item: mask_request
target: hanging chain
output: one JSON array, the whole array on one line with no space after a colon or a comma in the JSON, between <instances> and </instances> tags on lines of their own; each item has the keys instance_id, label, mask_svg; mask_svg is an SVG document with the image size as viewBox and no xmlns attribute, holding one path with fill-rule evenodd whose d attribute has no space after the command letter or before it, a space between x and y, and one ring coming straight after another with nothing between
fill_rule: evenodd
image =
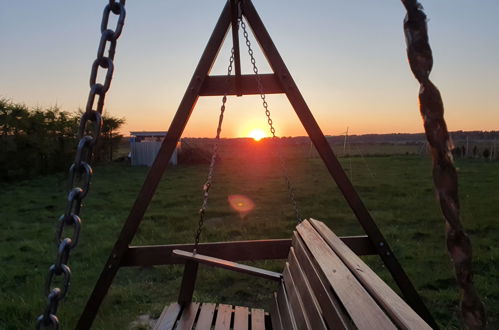
<instances>
[{"instance_id":1,"label":"hanging chain","mask_svg":"<svg viewBox=\"0 0 499 330\"><path fill-rule=\"evenodd\" d=\"M426 136L432 151L433 165L433 179L437 196L446 224L446 235L448 252L454 265L457 281L461 291L461 314L468 329L486 329L486 316L484 307L473 284L472 259L472 245L460 221L460 208L459 204L457 172L452 159L451 150L452 144L443 115L444 111L443 103L440 93L429 77L433 63L432 54L428 39L426 16L420 3L415 0L401 0L407 11L404 23L404 30L406 38L408 58L411 70L420 84L419 98L420 102L420 111L423 118Z\"/></svg>"},{"instance_id":2,"label":"hanging chain","mask_svg":"<svg viewBox=\"0 0 499 330\"><path fill-rule=\"evenodd\" d=\"M87 196L90 186L92 171L90 164L93 149L100 135L102 126L102 114L105 96L110 87L114 68L113 60L115 55L116 43L123 29L125 17L125 0L110 0L104 10L101 25L101 37L97 53L97 57L92 66L90 78L90 92L87 100L86 109L80 119L78 134L79 141L74 161L69 170L69 189L66 211L58 220L56 232L56 242L58 249L55 263L50 266L45 286L45 290L48 300L44 312L37 318L36 329L49 328L59 329L59 320L56 315L59 303L67 294L70 283L71 271L68 265L70 253L78 244L82 220L79 215L83 199ZM108 29L108 23L111 13L118 16L117 24L114 30ZM104 83L96 82L99 68L106 69ZM65 228L72 226L72 236L63 238ZM62 289L56 286L55 281L62 281ZM96 110L94 110L95 97L98 98ZM109 54L104 55L107 46Z\"/></svg>"},{"instance_id":3,"label":"hanging chain","mask_svg":"<svg viewBox=\"0 0 499 330\"><path fill-rule=\"evenodd\" d=\"M209 193L212 183L213 174L219 147L220 135L222 130L222 126L227 98L227 93L229 82L229 78L231 74L233 69L234 55L234 49L232 49L228 67L227 72L227 88L225 89L225 93L222 99L222 101L215 140L212 153L207 179L203 187L203 201L201 207L199 211L199 221L197 231L195 237L194 253L196 253L198 247L203 226L204 223L206 210L208 202Z\"/></svg>"},{"instance_id":4,"label":"hanging chain","mask_svg":"<svg viewBox=\"0 0 499 330\"><path fill-rule=\"evenodd\" d=\"M239 20L243 31L243 35L245 39L245 42L248 48L248 53L250 56L250 60L252 65L263 106L271 134L272 134L272 139L277 145L277 140L276 131L273 125L273 120L271 119L271 115L263 88L254 56L254 53L252 49L245 23L241 17ZM279 148L277 148L280 165L283 173L287 188L290 200L293 206L296 218L299 224L303 219L299 211L295 197L294 189L290 179L288 173L285 163Z\"/></svg>"}]
</instances>

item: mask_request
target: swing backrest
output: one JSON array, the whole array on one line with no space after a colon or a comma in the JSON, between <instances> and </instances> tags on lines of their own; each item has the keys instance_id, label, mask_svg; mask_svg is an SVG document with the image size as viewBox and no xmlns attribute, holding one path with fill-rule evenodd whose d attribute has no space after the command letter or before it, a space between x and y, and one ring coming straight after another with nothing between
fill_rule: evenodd
<instances>
[{"instance_id":1,"label":"swing backrest","mask_svg":"<svg viewBox=\"0 0 499 330\"><path fill-rule=\"evenodd\" d=\"M418 314L382 280L322 222L313 219L304 221L296 227L293 237L293 242L283 273L283 277L279 289L274 296L274 304L271 312L273 328L278 329L354 329L431 329Z\"/></svg>"}]
</instances>

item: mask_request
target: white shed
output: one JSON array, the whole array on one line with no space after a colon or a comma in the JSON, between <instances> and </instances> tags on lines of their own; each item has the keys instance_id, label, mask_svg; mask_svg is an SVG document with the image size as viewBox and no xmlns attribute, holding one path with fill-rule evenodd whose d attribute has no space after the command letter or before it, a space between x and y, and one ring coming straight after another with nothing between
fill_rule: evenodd
<instances>
[{"instance_id":1,"label":"white shed","mask_svg":"<svg viewBox=\"0 0 499 330\"><path fill-rule=\"evenodd\" d=\"M131 165L134 166L141 166L139 165L151 166L159 151L161 145L167 133L166 131L143 131L139 132L130 132L130 149ZM177 165L178 159L178 151L180 144L179 143L170 160L170 164Z\"/></svg>"}]
</instances>

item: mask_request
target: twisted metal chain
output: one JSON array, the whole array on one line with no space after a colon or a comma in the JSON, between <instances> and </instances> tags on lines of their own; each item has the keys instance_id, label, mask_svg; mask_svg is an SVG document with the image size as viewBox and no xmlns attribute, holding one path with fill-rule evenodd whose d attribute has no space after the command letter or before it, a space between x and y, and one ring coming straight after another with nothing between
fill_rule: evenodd
<instances>
[{"instance_id":1,"label":"twisted metal chain","mask_svg":"<svg viewBox=\"0 0 499 330\"><path fill-rule=\"evenodd\" d=\"M71 271L68 265L70 253L78 244L82 221L79 215L83 200L88 193L92 176L92 169L90 165L93 149L100 135L102 124L102 114L105 96L110 87L114 68L113 60L115 55L116 43L123 29L125 17L125 0L110 0L104 9L101 25L101 37L98 48L97 57L92 66L90 78L90 92L87 100L86 109L80 119L78 134L79 141L74 161L69 170L69 178L68 182L69 190L66 209L63 215L58 220L56 232L56 242L58 249L55 263L50 266L45 286L45 292L47 296L47 304L43 313L37 318L36 329L47 328L59 329L59 320L56 315L59 303L67 294L70 283ZM111 13L118 16L117 24L114 30L108 28L108 23ZM97 77L99 68L106 69L104 83L97 83ZM66 229L72 226L72 237L64 237ZM62 281L62 289L56 286L56 281ZM93 109L96 97L98 98L96 110ZM106 57L105 51L108 46L108 53Z\"/></svg>"},{"instance_id":2,"label":"twisted metal chain","mask_svg":"<svg viewBox=\"0 0 499 330\"><path fill-rule=\"evenodd\" d=\"M227 98L227 94L229 83L229 78L231 74L233 69L234 55L234 49L232 49L228 67L227 72L227 86L226 91L222 99L222 101L215 140L212 153L207 179L203 187L203 201L201 207L199 211L199 219L197 231L195 237L194 253L196 253L198 247L203 226L208 202L209 192L212 184L213 174L219 147L220 135L222 130L222 126Z\"/></svg>"},{"instance_id":3,"label":"twisted metal chain","mask_svg":"<svg viewBox=\"0 0 499 330\"><path fill-rule=\"evenodd\" d=\"M252 49L245 23L241 17L239 20L243 31L243 35L245 39L245 42L248 48L248 52L255 76L260 94L260 96L267 120L269 126L270 132L272 135L272 139L277 145L277 140L276 131L273 125L273 120L271 119L271 115L263 88L254 56L254 53ZM278 157L279 159L281 168L283 173L289 196L291 202L294 210L296 219L299 224L303 219L300 213L295 197L294 189L290 179L288 173L280 148L277 148Z\"/></svg>"},{"instance_id":4,"label":"twisted metal chain","mask_svg":"<svg viewBox=\"0 0 499 330\"><path fill-rule=\"evenodd\" d=\"M422 5L416 0L401 0L407 11L404 23L404 30L407 46L407 51L410 67L414 75L420 84L419 97L421 114L423 118L426 136L431 149L433 161L433 179L439 204L446 222L446 235L448 252L454 265L457 280L461 293L461 313L467 327L471 329L484 329L486 325L486 316L484 307L473 284L472 259L472 249L471 242L460 221L460 208L458 196L458 185L457 174L453 161L451 152L452 144L443 115L444 111L443 102L439 91L429 78L433 63L432 51L429 45L426 18Z\"/></svg>"}]
</instances>

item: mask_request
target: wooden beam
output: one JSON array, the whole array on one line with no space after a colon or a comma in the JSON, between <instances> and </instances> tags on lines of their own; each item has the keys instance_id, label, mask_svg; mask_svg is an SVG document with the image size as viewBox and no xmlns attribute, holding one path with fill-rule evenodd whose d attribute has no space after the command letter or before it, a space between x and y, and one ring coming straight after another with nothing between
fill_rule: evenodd
<instances>
[{"instance_id":1,"label":"wooden beam","mask_svg":"<svg viewBox=\"0 0 499 330\"><path fill-rule=\"evenodd\" d=\"M230 261L222 259L204 255L198 253L194 254L194 253L176 249L172 251L172 254L182 259L188 260L191 263L200 263L215 267L227 269L233 271L264 278L277 281L281 281L282 275L279 273L259 268Z\"/></svg>"},{"instance_id":2,"label":"wooden beam","mask_svg":"<svg viewBox=\"0 0 499 330\"><path fill-rule=\"evenodd\" d=\"M222 96L226 94L229 95L239 95L239 90L244 95L259 95L260 91L256 80L255 75L240 75L240 86L237 86L237 78L233 76L228 77L225 75L221 76L207 76L200 91L200 96ZM273 94L284 93L284 92L277 78L274 74L262 74L259 75L263 88L263 92L266 94Z\"/></svg>"},{"instance_id":3,"label":"wooden beam","mask_svg":"<svg viewBox=\"0 0 499 330\"><path fill-rule=\"evenodd\" d=\"M286 259L292 242L288 239L280 239L276 240L240 241L231 242L200 243L197 250L201 254L232 261L257 260L282 259ZM123 259L121 266L146 266L176 264L181 264L186 261L171 254L174 249L189 251L193 250L194 244L174 244L172 245L140 246L130 247Z\"/></svg>"},{"instance_id":4,"label":"wooden beam","mask_svg":"<svg viewBox=\"0 0 499 330\"><path fill-rule=\"evenodd\" d=\"M214 257L232 261L247 261L281 259L287 259L291 243L291 239L273 239L271 240L258 240L208 243L200 243L198 247L198 253ZM172 244L170 245L140 246L132 246L128 248L127 252L122 260L121 267L140 266L149 266L175 264L181 264L185 261L173 255L172 251L176 249L180 250L189 251L193 250L194 244ZM376 250L372 245L367 236L352 236L348 237L340 237L343 242L353 251L359 255L372 255L376 254Z\"/></svg>"}]
</instances>

